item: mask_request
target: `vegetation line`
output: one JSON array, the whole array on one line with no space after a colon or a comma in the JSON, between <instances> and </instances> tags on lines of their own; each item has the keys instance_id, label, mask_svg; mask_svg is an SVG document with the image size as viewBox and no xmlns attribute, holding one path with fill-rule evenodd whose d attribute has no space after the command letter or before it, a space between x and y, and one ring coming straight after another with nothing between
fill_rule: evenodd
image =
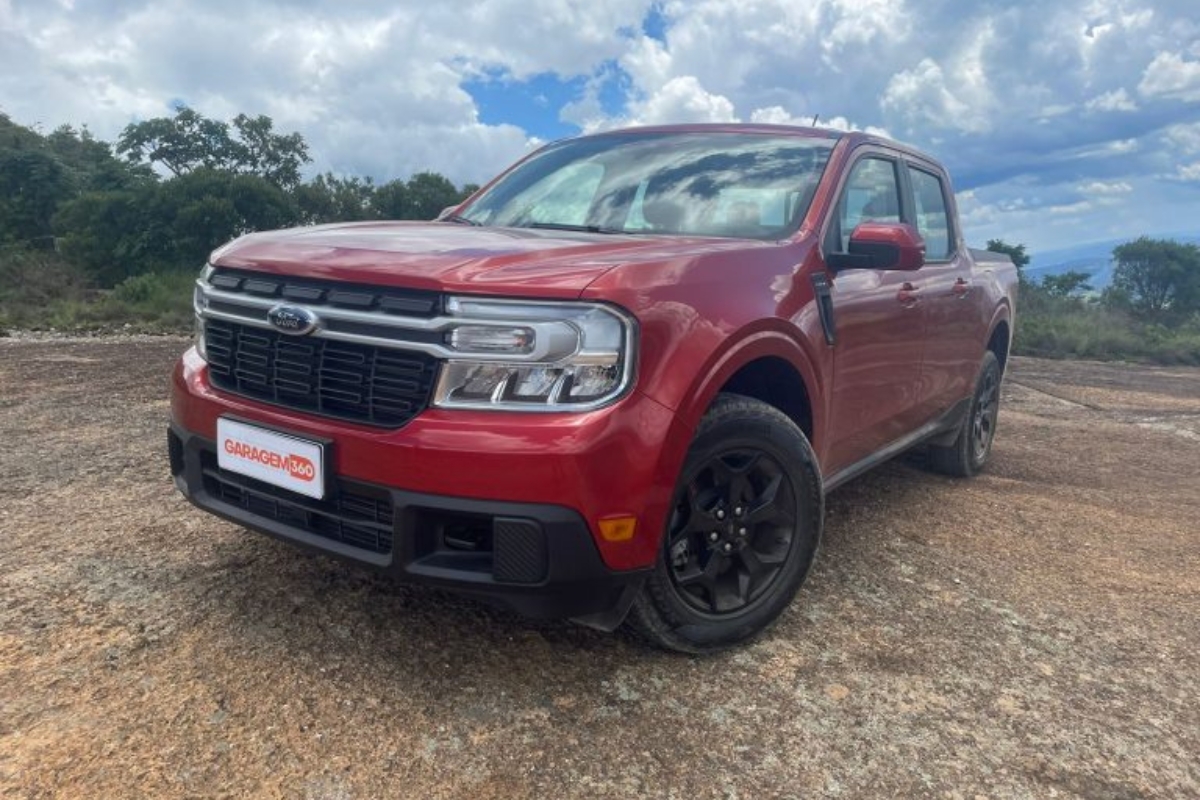
<instances>
[{"instance_id":1,"label":"vegetation line","mask_svg":"<svg viewBox=\"0 0 1200 800\"><path fill-rule=\"evenodd\" d=\"M270 117L240 114L228 122L211 120L182 105L173 115L128 125L113 145L97 140L86 130L63 126L47 134L16 123L0 112L0 336L8 328L78 332L113 330L156 332L188 330L192 324L191 295L196 273L212 249L244 232L300 225L372 219L432 219L445 207L459 202L478 187L456 187L440 174L425 172L376 186L371 179L322 174L303 181L301 168L310 161L307 144L298 133L277 133ZM1193 245L1142 238L1115 248L1114 284L1101 293L1092 292L1086 273L1069 272L1034 283L1022 277L1014 349L1015 354L1108 360L1121 359L1170 364L1200 364L1200 249ZM987 248L1011 255L1019 268L1030 262L1024 246L993 240Z\"/></svg>"}]
</instances>

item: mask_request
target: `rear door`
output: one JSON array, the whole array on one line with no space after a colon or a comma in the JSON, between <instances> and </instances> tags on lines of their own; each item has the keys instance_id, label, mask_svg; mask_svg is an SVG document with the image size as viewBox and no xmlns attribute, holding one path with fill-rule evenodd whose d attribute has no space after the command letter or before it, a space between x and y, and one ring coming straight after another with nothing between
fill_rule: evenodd
<instances>
[{"instance_id":1,"label":"rear door","mask_svg":"<svg viewBox=\"0 0 1200 800\"><path fill-rule=\"evenodd\" d=\"M907 162L905 167L912 198L913 221L926 243L926 265L919 271L925 338L919 389L920 422L930 421L971 393L982 353L983 340L977 317L977 304L972 296L978 289L972 285L971 261L955 228L948 184L939 171L918 163Z\"/></svg>"},{"instance_id":2,"label":"rear door","mask_svg":"<svg viewBox=\"0 0 1200 800\"><path fill-rule=\"evenodd\" d=\"M919 387L924 330L915 273L862 269L849 269L828 273L837 336L833 349L833 373L826 471L829 475L866 457L913 429L919 410ZM822 253L846 252L851 232L862 221L901 222L903 166L897 157L885 151L870 151L859 157L850 170L825 228Z\"/></svg>"}]
</instances>

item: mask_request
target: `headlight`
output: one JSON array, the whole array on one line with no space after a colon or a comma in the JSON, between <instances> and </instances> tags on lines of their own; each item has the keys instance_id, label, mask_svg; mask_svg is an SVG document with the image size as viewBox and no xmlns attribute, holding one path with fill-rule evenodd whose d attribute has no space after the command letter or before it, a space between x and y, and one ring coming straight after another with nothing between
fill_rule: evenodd
<instances>
[{"instance_id":1,"label":"headlight","mask_svg":"<svg viewBox=\"0 0 1200 800\"><path fill-rule=\"evenodd\" d=\"M465 318L462 325L452 326L444 332L444 343L463 356L443 363L435 391L434 404L439 407L539 411L589 410L615 400L631 383L634 358L635 324L629 316L609 306L583 303L541 303L481 300L453 297L447 301L447 314Z\"/></svg>"},{"instance_id":2,"label":"headlight","mask_svg":"<svg viewBox=\"0 0 1200 800\"><path fill-rule=\"evenodd\" d=\"M207 307L208 301L203 289L202 285L207 279L212 270L212 266L206 266L194 287L193 296L194 324L194 335L196 351L201 358L207 361L207 356L205 342L205 326L203 314Z\"/></svg>"}]
</instances>

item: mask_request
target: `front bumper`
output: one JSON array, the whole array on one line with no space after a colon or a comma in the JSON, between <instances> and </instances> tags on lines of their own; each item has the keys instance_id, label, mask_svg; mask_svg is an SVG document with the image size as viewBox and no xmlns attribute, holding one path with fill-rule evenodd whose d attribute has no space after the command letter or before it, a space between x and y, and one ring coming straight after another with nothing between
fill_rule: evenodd
<instances>
[{"instance_id":1,"label":"front bumper","mask_svg":"<svg viewBox=\"0 0 1200 800\"><path fill-rule=\"evenodd\" d=\"M172 379L171 467L178 487L196 506L255 530L379 569L408 581L434 585L493 601L532 617L575 617L604 628L617 624L654 562L678 467L689 439L668 410L636 392L610 408L583 414L552 415L428 410L399 430L382 430L285 410L212 389L204 362L190 350L181 360ZM315 501L216 468L216 422L224 414L329 442L335 489L327 501ZM637 517L637 533L629 541L609 542L598 535L597 520L622 514Z\"/></svg>"}]
</instances>

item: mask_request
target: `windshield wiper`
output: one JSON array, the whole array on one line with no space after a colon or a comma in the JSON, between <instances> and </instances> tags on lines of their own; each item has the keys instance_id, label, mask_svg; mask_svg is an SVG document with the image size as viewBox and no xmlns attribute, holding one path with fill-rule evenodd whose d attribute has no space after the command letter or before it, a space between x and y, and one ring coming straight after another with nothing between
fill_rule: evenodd
<instances>
[{"instance_id":1,"label":"windshield wiper","mask_svg":"<svg viewBox=\"0 0 1200 800\"><path fill-rule=\"evenodd\" d=\"M482 226L484 223L479 222L458 214L450 214L445 216L440 217L438 221L447 222L458 224L463 224L473 226Z\"/></svg>"},{"instance_id":2,"label":"windshield wiper","mask_svg":"<svg viewBox=\"0 0 1200 800\"><path fill-rule=\"evenodd\" d=\"M594 225L583 225L548 222L532 222L519 227L526 227L530 228L584 232L613 235L637 233L640 231L631 231L623 229Z\"/></svg>"}]
</instances>

